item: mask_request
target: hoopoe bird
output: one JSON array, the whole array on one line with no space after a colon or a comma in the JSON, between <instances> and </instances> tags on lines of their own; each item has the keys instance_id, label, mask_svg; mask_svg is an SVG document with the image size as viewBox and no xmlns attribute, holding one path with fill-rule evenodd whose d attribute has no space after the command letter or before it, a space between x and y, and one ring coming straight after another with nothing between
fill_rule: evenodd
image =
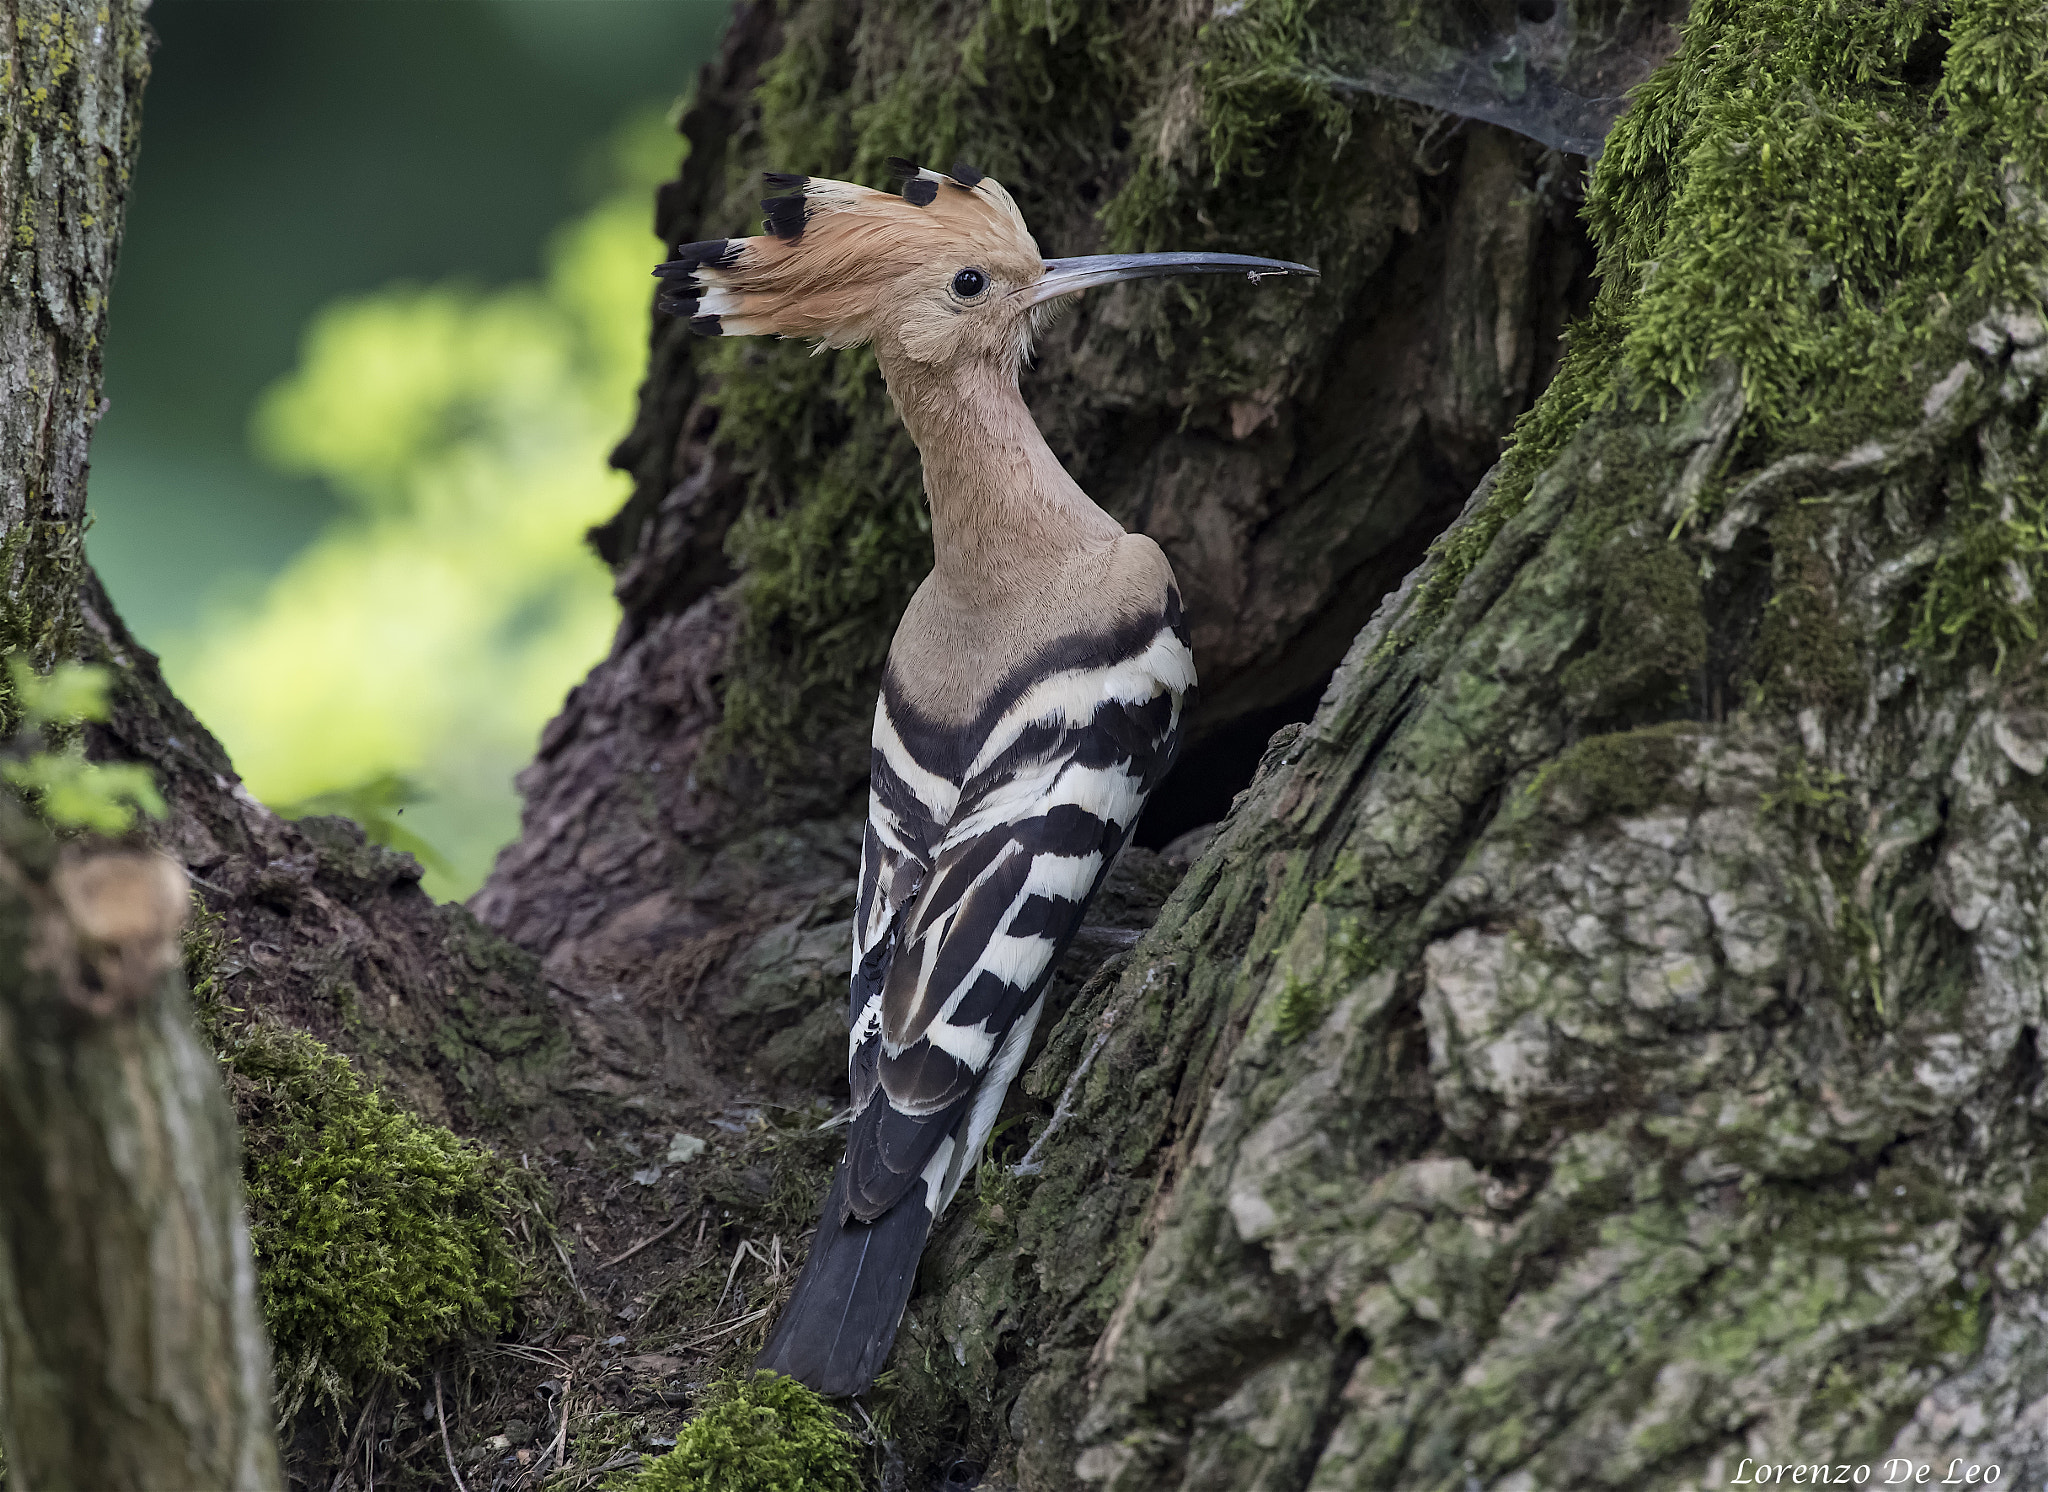
<instances>
[{"instance_id":1,"label":"hoopoe bird","mask_svg":"<svg viewBox=\"0 0 2048 1492\"><path fill-rule=\"evenodd\" d=\"M894 634L874 717L869 805L857 891L849 1009L850 1133L801 1276L758 1363L833 1396L863 1392L888 1355L928 1235L980 1153L1030 1045L1056 962L1174 755L1197 680L1179 591L1160 547L1124 529L1081 490L1045 442L1019 392L1019 370L1052 303L1088 288L1141 277L1193 273L1316 274L1308 265L1237 255L1164 252L1045 260L1007 190L966 165L944 174L891 160L904 183L900 196L830 179L771 173L763 236L685 244L655 272L666 280L659 304L701 334L804 337L834 349L872 342L889 391L921 454L935 559Z\"/></svg>"}]
</instances>

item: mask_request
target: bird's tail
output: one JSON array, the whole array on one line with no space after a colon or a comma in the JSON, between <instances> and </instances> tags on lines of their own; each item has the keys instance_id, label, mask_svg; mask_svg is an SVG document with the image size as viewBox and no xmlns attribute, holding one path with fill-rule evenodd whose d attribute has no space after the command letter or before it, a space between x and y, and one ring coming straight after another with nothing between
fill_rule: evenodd
<instances>
[{"instance_id":1,"label":"bird's tail","mask_svg":"<svg viewBox=\"0 0 2048 1492\"><path fill-rule=\"evenodd\" d=\"M781 1372L828 1396L850 1396L865 1390L884 1363L896 1332L933 1219L926 1205L925 1187L915 1185L890 1209L871 1223L847 1216L849 1166L840 1161L802 1275L755 1367Z\"/></svg>"}]
</instances>

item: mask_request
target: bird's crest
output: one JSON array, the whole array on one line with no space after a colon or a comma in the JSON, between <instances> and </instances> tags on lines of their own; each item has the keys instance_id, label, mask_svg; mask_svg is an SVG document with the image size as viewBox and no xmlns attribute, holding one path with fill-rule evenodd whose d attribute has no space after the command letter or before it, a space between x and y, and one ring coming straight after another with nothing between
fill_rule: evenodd
<instances>
[{"instance_id":1,"label":"bird's crest","mask_svg":"<svg viewBox=\"0 0 2048 1492\"><path fill-rule=\"evenodd\" d=\"M921 297L944 293L954 274L970 265L1011 284L1029 283L1043 271L1039 250L1013 200L999 182L963 164L944 174L892 158L890 168L906 179L900 195L826 178L770 173L765 179L776 195L763 199L766 231L761 236L688 243L655 272L670 282L657 303L663 311L688 318L693 330L706 335L770 335L815 338L834 348L855 345L873 335L876 315Z\"/></svg>"}]
</instances>

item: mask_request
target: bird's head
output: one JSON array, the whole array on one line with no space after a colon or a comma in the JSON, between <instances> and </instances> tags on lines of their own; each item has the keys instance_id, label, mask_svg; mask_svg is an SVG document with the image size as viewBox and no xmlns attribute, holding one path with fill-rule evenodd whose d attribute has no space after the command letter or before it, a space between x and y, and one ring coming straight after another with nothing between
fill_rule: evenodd
<instances>
[{"instance_id":1,"label":"bird's head","mask_svg":"<svg viewBox=\"0 0 2048 1492\"><path fill-rule=\"evenodd\" d=\"M668 281L658 304L702 334L805 337L836 348L875 341L886 366L899 358L931 367L974 361L1016 368L1046 307L1063 296L1120 280L1184 273L1316 274L1308 265L1245 256L1189 253L1109 255L1046 261L1010 195L996 180L959 164L947 175L892 159L890 165L906 178L900 196L825 178L770 174L769 186L785 194L763 200L767 231L761 236L686 244L654 272Z\"/></svg>"}]
</instances>

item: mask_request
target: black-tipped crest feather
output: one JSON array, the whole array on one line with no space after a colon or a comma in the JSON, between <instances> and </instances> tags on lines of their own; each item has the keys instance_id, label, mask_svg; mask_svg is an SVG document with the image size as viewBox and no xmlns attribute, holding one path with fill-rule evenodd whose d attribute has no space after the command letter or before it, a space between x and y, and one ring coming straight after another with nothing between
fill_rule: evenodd
<instances>
[{"instance_id":1,"label":"black-tipped crest feather","mask_svg":"<svg viewBox=\"0 0 2048 1492\"><path fill-rule=\"evenodd\" d=\"M785 241L794 241L800 238L809 215L809 210L804 195L762 199L760 204L766 216L765 228L768 232Z\"/></svg>"},{"instance_id":2,"label":"black-tipped crest feather","mask_svg":"<svg viewBox=\"0 0 2048 1492\"><path fill-rule=\"evenodd\" d=\"M905 200L918 207L928 207L937 197L937 184L928 178L920 176L906 182L902 190L902 194Z\"/></svg>"},{"instance_id":3,"label":"black-tipped crest feather","mask_svg":"<svg viewBox=\"0 0 2048 1492\"><path fill-rule=\"evenodd\" d=\"M954 184L970 190L979 185L985 174L963 160L955 163L948 174Z\"/></svg>"},{"instance_id":4,"label":"black-tipped crest feather","mask_svg":"<svg viewBox=\"0 0 2048 1492\"><path fill-rule=\"evenodd\" d=\"M663 266L663 270L687 270L703 267L718 269L729 268L737 259L744 246L743 240L720 239L692 242L678 245L673 259Z\"/></svg>"}]
</instances>

